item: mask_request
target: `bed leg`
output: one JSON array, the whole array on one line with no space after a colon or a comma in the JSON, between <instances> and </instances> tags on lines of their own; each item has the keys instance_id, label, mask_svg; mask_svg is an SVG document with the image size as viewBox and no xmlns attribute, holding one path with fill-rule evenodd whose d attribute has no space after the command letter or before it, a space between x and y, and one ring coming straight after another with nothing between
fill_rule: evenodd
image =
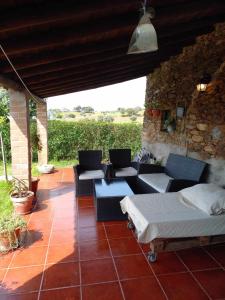
<instances>
[{"instance_id":1,"label":"bed leg","mask_svg":"<svg viewBox=\"0 0 225 300\"><path fill-rule=\"evenodd\" d=\"M200 246L205 246L210 244L211 237L209 236L201 236L203 237L199 237Z\"/></svg>"},{"instance_id":2,"label":"bed leg","mask_svg":"<svg viewBox=\"0 0 225 300\"><path fill-rule=\"evenodd\" d=\"M163 240L159 239L156 239L151 242L150 243L150 252L149 250L148 255L147 257L150 262L155 262L157 259L157 254L158 252L162 252L165 246Z\"/></svg>"},{"instance_id":3,"label":"bed leg","mask_svg":"<svg viewBox=\"0 0 225 300\"><path fill-rule=\"evenodd\" d=\"M157 258L157 253L153 251L149 251L147 257L148 261L152 263L155 262L156 262Z\"/></svg>"},{"instance_id":4,"label":"bed leg","mask_svg":"<svg viewBox=\"0 0 225 300\"><path fill-rule=\"evenodd\" d=\"M131 219L129 218L127 225L128 229L132 230L136 228L135 227Z\"/></svg>"}]
</instances>

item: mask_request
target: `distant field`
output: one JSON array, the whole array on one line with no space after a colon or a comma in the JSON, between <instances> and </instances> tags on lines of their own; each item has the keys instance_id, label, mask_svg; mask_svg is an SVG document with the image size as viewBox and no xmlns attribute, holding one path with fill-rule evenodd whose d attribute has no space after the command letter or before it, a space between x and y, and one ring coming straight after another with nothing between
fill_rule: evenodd
<instances>
[{"instance_id":1,"label":"distant field","mask_svg":"<svg viewBox=\"0 0 225 300\"><path fill-rule=\"evenodd\" d=\"M85 113L85 114L78 112L71 112L73 111L67 112L62 112L59 114L63 117L59 118L59 119L71 121L79 121L87 119L94 120L98 121L99 117L103 117L108 116L113 118L113 122L118 123L128 123L132 122L143 123L143 118L144 110L142 110L135 116L128 116L125 114L123 115L119 112L103 112ZM73 117L70 117L70 115L73 115Z\"/></svg>"}]
</instances>

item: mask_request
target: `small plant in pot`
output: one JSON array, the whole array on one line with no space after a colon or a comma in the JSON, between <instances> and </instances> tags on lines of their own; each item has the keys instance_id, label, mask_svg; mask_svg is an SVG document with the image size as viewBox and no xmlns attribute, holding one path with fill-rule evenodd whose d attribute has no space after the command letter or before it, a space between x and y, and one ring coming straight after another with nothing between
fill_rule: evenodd
<instances>
[{"instance_id":1,"label":"small plant in pot","mask_svg":"<svg viewBox=\"0 0 225 300\"><path fill-rule=\"evenodd\" d=\"M170 117L169 119L165 120L164 125L164 129L169 133L171 133L175 131L176 129L176 121L175 119Z\"/></svg>"},{"instance_id":2,"label":"small plant in pot","mask_svg":"<svg viewBox=\"0 0 225 300\"><path fill-rule=\"evenodd\" d=\"M26 228L26 222L22 217L17 215L13 213L14 214L9 214L1 216L0 219L0 252L6 252L13 249L18 248L20 245L20 238L21 230L25 228Z\"/></svg>"},{"instance_id":3,"label":"small plant in pot","mask_svg":"<svg viewBox=\"0 0 225 300\"><path fill-rule=\"evenodd\" d=\"M159 102L156 100L152 99L151 101L145 104L146 109L149 116L155 118L156 118L160 117L161 113L160 109L159 108Z\"/></svg>"},{"instance_id":4,"label":"small plant in pot","mask_svg":"<svg viewBox=\"0 0 225 300\"><path fill-rule=\"evenodd\" d=\"M16 213L20 215L24 215L30 213L32 209L32 204L34 197L34 193L28 189L27 185L25 181L17 178L13 178L12 182L12 189L10 194L14 207Z\"/></svg>"}]
</instances>

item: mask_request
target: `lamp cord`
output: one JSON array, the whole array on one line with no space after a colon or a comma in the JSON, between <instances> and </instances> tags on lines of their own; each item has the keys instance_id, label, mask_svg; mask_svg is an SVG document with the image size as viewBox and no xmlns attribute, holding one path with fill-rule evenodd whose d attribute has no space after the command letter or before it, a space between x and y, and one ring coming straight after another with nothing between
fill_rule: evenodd
<instances>
[{"instance_id":1,"label":"lamp cord","mask_svg":"<svg viewBox=\"0 0 225 300\"><path fill-rule=\"evenodd\" d=\"M142 4L143 12L145 15L146 11L147 0L144 0L144 1Z\"/></svg>"},{"instance_id":2,"label":"lamp cord","mask_svg":"<svg viewBox=\"0 0 225 300\"><path fill-rule=\"evenodd\" d=\"M2 51L8 62L17 76L20 81L24 87L30 95L31 97L35 102L40 102L40 100L38 101L38 99L34 96L25 83L17 71L10 59L4 49L0 43L0 48Z\"/></svg>"}]
</instances>

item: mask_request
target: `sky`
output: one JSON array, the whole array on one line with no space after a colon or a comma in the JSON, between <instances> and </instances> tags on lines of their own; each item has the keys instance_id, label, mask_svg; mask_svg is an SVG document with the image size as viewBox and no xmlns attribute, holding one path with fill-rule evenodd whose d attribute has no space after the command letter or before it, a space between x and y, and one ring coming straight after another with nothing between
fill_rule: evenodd
<instances>
[{"instance_id":1,"label":"sky","mask_svg":"<svg viewBox=\"0 0 225 300\"><path fill-rule=\"evenodd\" d=\"M138 106L143 107L144 105L145 94L146 84L146 77L142 77L137 79L128 81L122 83L111 85L105 87L74 93L53 97L48 98L47 102L48 104L48 109L52 109L57 108L61 109L64 108L72 109L78 105L85 106L89 106L93 107L95 111L110 111L115 110L119 107L129 108Z\"/></svg>"}]
</instances>

